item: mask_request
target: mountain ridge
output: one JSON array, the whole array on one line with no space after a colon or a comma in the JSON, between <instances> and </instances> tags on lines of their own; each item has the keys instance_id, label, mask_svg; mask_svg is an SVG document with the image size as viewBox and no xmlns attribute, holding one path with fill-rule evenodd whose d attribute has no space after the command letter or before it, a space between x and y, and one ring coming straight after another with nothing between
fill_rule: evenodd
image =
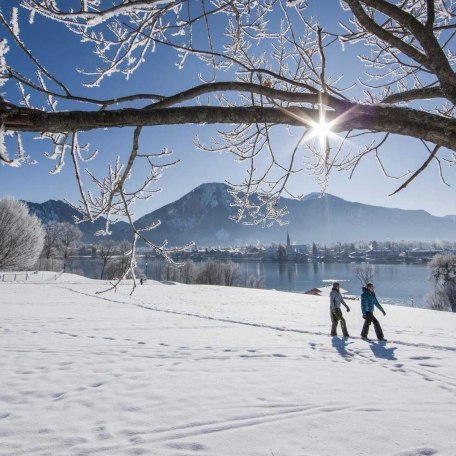
<instances>
[{"instance_id":1,"label":"mountain ridge","mask_svg":"<svg viewBox=\"0 0 456 456\"><path fill-rule=\"evenodd\" d=\"M413 240L456 239L456 222L442 217L436 217L423 210L410 210L389 208L348 201L331 194L312 193L299 200L281 198L279 207L287 206L290 214L284 218L290 221L286 226L275 225L267 229L258 226L245 226L230 220L229 216L235 214L236 208L231 207L229 196L225 191L230 187L221 183L207 183L199 186L179 199L138 219L138 226L144 226L159 218L162 223L158 229L150 233L151 239L158 243L167 237L171 244L183 243L191 239L202 245L227 245L263 242L284 242L288 230L297 243L324 242L328 243L378 239L388 239L395 240L410 239L410 233L414 233ZM211 200L211 207L203 203L198 209L198 201L206 202ZM198 215L189 214L189 208L194 208Z\"/></svg>"},{"instance_id":2,"label":"mountain ridge","mask_svg":"<svg viewBox=\"0 0 456 456\"><path fill-rule=\"evenodd\" d=\"M106 218L101 218L93 222L87 222L75 223L75 218L81 217L81 214L67 203L61 200L55 200L51 199L43 203L35 203L25 201L31 213L35 215L45 224L51 222L64 222L73 224L81 230L83 242L90 243L97 243L107 239L103 236L95 236L96 232L105 228ZM119 238L118 233L124 231L129 225L125 222L121 221L111 226L113 227L112 234L109 239L122 241L123 237Z\"/></svg>"},{"instance_id":3,"label":"mountain ridge","mask_svg":"<svg viewBox=\"0 0 456 456\"><path fill-rule=\"evenodd\" d=\"M419 241L442 240L456 240L456 220L452 217L436 217L421 209L413 210L390 208L348 201L332 194L311 193L298 200L280 198L279 207L287 207L289 212L285 219L290 223L284 226L274 225L269 228L264 228L260 225L246 226L229 219L236 213L237 208L231 206L231 197L226 190L230 187L223 183L212 182L199 185L175 201L140 217L136 221L138 228L144 228L160 219L161 225L152 231L144 233L151 242L160 243L166 240L172 245L181 245L193 240L197 245L210 246L242 245L260 242L266 244L284 242L287 231L291 234L292 240L300 244L315 242L324 243L366 241L375 239L396 241L405 239ZM66 221L79 213L61 200L50 200L44 203L27 203L33 212L45 222L53 220ZM106 239L93 234L104 226L104 219L100 219L92 225L88 221L78 225L84 233L84 242L100 242ZM129 225L122 221L112 225L112 240L128 239L130 233Z\"/></svg>"}]
</instances>

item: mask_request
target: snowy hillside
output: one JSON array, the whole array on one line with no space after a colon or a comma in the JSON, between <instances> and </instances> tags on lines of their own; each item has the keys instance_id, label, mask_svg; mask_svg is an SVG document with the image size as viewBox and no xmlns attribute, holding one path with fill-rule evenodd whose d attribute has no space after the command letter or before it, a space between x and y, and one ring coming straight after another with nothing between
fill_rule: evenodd
<instances>
[{"instance_id":1,"label":"snowy hillside","mask_svg":"<svg viewBox=\"0 0 456 456\"><path fill-rule=\"evenodd\" d=\"M456 315L409 308L385 306L387 316L381 320L388 342L384 344L363 342L358 336L362 323L358 302L353 302L347 320L352 339L332 338L328 335L329 321L327 299L273 291L147 282L129 298L130 287L126 285L116 292L96 295L104 283L65 274L53 283L0 283L0 455L129 455L286 456L331 455L406 456L454 455L456 446L456 341L454 334Z\"/></svg>"}]
</instances>

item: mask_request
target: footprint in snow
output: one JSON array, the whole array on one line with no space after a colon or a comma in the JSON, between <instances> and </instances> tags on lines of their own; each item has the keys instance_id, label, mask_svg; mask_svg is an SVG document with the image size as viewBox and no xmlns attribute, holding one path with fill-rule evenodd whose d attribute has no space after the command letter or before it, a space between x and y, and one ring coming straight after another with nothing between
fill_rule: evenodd
<instances>
[{"instance_id":1,"label":"footprint in snow","mask_svg":"<svg viewBox=\"0 0 456 456\"><path fill-rule=\"evenodd\" d=\"M129 441L134 444L143 444L145 442L144 438L138 435L130 438Z\"/></svg>"},{"instance_id":2,"label":"footprint in snow","mask_svg":"<svg viewBox=\"0 0 456 456\"><path fill-rule=\"evenodd\" d=\"M97 437L100 440L108 440L113 438L113 435L111 433L107 432L100 432Z\"/></svg>"},{"instance_id":3,"label":"footprint in snow","mask_svg":"<svg viewBox=\"0 0 456 456\"><path fill-rule=\"evenodd\" d=\"M414 449L398 453L394 456L432 456L438 453L437 452L436 450L432 448L416 448L418 449Z\"/></svg>"},{"instance_id":4,"label":"footprint in snow","mask_svg":"<svg viewBox=\"0 0 456 456\"><path fill-rule=\"evenodd\" d=\"M187 442L181 442L177 443L172 442L167 445L168 447L179 450L196 451L201 451L205 449L204 445L201 444L196 442L191 442L185 443Z\"/></svg>"},{"instance_id":5,"label":"footprint in snow","mask_svg":"<svg viewBox=\"0 0 456 456\"><path fill-rule=\"evenodd\" d=\"M150 454L149 450L148 449L137 447L139 448L133 448L129 450L129 454L134 455L141 455Z\"/></svg>"}]
</instances>

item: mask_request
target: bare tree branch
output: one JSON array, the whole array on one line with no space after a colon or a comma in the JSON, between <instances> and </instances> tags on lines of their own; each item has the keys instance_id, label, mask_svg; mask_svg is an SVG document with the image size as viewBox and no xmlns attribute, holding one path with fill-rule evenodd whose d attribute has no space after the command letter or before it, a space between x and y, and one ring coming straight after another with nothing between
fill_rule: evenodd
<instances>
[{"instance_id":1,"label":"bare tree branch","mask_svg":"<svg viewBox=\"0 0 456 456\"><path fill-rule=\"evenodd\" d=\"M392 193L389 195L391 196L399 192L405 188L420 174L426 169L429 164L435 157L437 153L440 148L440 146L435 146L431 154L430 155L418 170L413 173L405 182Z\"/></svg>"},{"instance_id":2,"label":"bare tree branch","mask_svg":"<svg viewBox=\"0 0 456 456\"><path fill-rule=\"evenodd\" d=\"M100 128L132 126L149 126L191 123L196 124L214 123L213 124L260 123L302 126L312 126L319 122L319 109L313 109L293 107L285 109L253 107L213 107L205 106L158 109L129 109L88 112L80 111L49 113L23 108L9 109L0 114L6 129L16 131L45 131L57 133L72 131L84 131ZM429 141L456 151L456 120L407 108L346 104L347 110L327 111L327 121L331 123L334 132L365 129L373 131L395 133ZM423 130L423 124L428 127Z\"/></svg>"},{"instance_id":3,"label":"bare tree branch","mask_svg":"<svg viewBox=\"0 0 456 456\"><path fill-rule=\"evenodd\" d=\"M426 87L428 88L413 89L406 91L400 92L386 96L382 101L384 103L395 103L412 101L421 99L442 98L446 97L440 87Z\"/></svg>"}]
</instances>

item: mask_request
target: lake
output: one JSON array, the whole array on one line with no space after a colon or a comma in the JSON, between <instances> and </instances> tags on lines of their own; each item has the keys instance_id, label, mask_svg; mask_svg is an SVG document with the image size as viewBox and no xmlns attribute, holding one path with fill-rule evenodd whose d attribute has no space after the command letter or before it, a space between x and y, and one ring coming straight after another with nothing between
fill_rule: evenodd
<instances>
[{"instance_id":1,"label":"lake","mask_svg":"<svg viewBox=\"0 0 456 456\"><path fill-rule=\"evenodd\" d=\"M318 286L329 285L336 281L340 282L342 288L346 289L350 295L361 295L361 283L354 275L353 268L363 263L289 263L285 264L271 263L243 263L240 267L249 274L259 275L265 277L265 287L280 290L296 292L302 292ZM422 307L424 296L432 290L432 284L429 280L429 268L425 265L387 264L375 264L375 283L377 296L381 302L400 305Z\"/></svg>"},{"instance_id":2,"label":"lake","mask_svg":"<svg viewBox=\"0 0 456 456\"><path fill-rule=\"evenodd\" d=\"M360 295L361 287L359 280L354 276L353 268L363 263L283 263L239 262L242 274L264 277L264 288L295 292L302 292L312 288L330 284L334 281L339 281L342 288L346 289L350 295ZM380 302L408 306L423 307L423 297L432 290L432 284L429 280L429 268L425 265L389 264L374 264L376 292ZM99 260L90 258L72 258L68 261L67 272L75 272L91 278L99 278L100 264ZM149 279L160 280L160 272L162 268L163 260L149 260L147 262L147 275ZM138 257L138 266L146 272L146 258Z\"/></svg>"}]
</instances>

